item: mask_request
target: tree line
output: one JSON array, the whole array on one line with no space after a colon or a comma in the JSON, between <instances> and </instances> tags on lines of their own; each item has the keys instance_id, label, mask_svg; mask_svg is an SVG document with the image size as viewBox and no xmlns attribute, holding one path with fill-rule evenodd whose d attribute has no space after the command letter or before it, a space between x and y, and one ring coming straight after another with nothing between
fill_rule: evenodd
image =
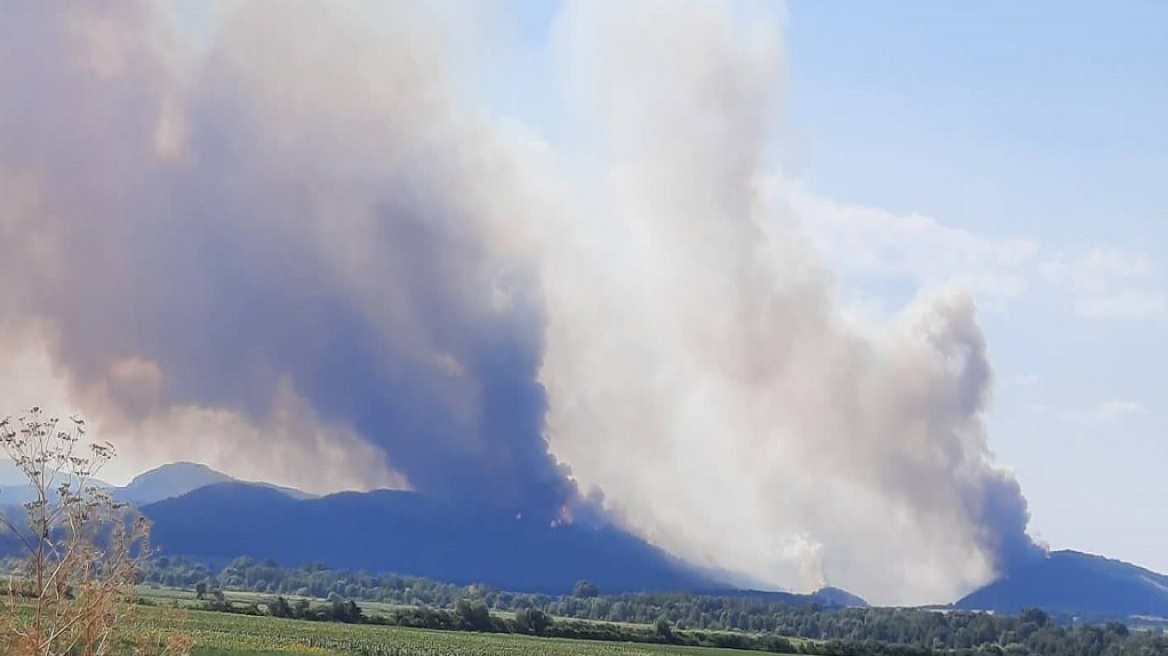
<instances>
[{"instance_id":1,"label":"tree line","mask_svg":"<svg viewBox=\"0 0 1168 656\"><path fill-rule=\"evenodd\" d=\"M349 603L359 612L356 601L373 601L403 606L389 613L355 620L437 629L521 633L559 637L701 645L790 653L846 654L977 654L1075 656L1118 656L1168 653L1168 639L1158 630L1134 630L1119 622L1076 626L1036 609L1012 616L970 612L882 608L827 608L816 604L796 605L747 596L718 596L687 594L605 594L589 582L580 582L573 593L561 596L503 591L484 585L460 586L421 578L334 570L316 562L286 569L273 562L240 557L218 571L186 558L157 559L142 572L146 583L190 589L201 584L213 590L227 589L271 594L273 604L293 604L301 615L270 611L271 603L233 610L330 621L346 621L329 617ZM302 599L309 597L330 600L318 609ZM287 603L286 597L302 598Z\"/></svg>"}]
</instances>

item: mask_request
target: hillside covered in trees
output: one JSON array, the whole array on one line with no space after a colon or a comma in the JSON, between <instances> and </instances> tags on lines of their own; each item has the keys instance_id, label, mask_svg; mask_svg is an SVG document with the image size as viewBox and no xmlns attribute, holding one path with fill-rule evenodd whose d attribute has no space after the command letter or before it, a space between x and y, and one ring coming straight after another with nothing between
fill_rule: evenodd
<instances>
[{"instance_id":1,"label":"hillside covered in trees","mask_svg":"<svg viewBox=\"0 0 1168 656\"><path fill-rule=\"evenodd\" d=\"M399 573L467 584L482 581L501 588L566 593L578 579L590 579L608 590L692 590L718 586L713 579L665 551L614 525L586 526L577 523L556 526L489 507L452 503L416 493L386 490L338 493L319 498L297 499L278 489L236 482L210 485L140 508L152 523L152 544L163 553L187 555L219 567L243 553L289 563L320 561L336 568Z\"/></svg>"},{"instance_id":2,"label":"hillside covered in trees","mask_svg":"<svg viewBox=\"0 0 1168 656\"><path fill-rule=\"evenodd\" d=\"M1028 564L1012 572L1010 576L993 582L956 602L955 607L970 610L990 610L1003 613L1017 613L1026 608L1039 607L1054 612L1101 617L1153 616L1168 617L1168 576L1121 561L1073 551L1066 550L1051 553L1048 557Z\"/></svg>"}]
</instances>

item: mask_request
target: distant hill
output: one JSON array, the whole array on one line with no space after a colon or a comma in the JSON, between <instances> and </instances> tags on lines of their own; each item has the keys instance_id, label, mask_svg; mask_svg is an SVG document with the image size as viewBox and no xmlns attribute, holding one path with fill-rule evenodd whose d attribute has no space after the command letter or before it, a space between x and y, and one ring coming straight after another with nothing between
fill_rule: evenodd
<instances>
[{"instance_id":1,"label":"distant hill","mask_svg":"<svg viewBox=\"0 0 1168 656\"><path fill-rule=\"evenodd\" d=\"M483 583L506 589L555 593L568 593L579 579L591 580L604 592L712 589L719 586L651 544L613 527L595 528L568 525L556 527L492 510L443 503L414 493L391 491L338 494L300 501L274 490L235 483L206 486L183 496L147 505L141 509L153 521L152 542L167 554L190 556L212 564L223 563L241 555L273 559L287 567L318 560L332 567L414 575L460 584Z\"/></svg>"},{"instance_id":2,"label":"distant hill","mask_svg":"<svg viewBox=\"0 0 1168 656\"><path fill-rule=\"evenodd\" d=\"M959 609L986 610L1013 614L1028 608L1040 608L1048 612L1095 617L1123 618L1137 616L1168 617L1168 577L1125 562L1073 551L1058 551L976 591L954 604Z\"/></svg>"},{"instance_id":3,"label":"distant hill","mask_svg":"<svg viewBox=\"0 0 1168 656\"><path fill-rule=\"evenodd\" d=\"M863 599L858 596L836 587L824 587L812 593L811 597L824 606L831 606L853 608L865 608L870 605Z\"/></svg>"},{"instance_id":4,"label":"distant hill","mask_svg":"<svg viewBox=\"0 0 1168 656\"><path fill-rule=\"evenodd\" d=\"M723 598L729 597L747 599L774 604L781 604L793 606L802 606L814 604L827 608L868 608L869 604L862 598L839 588L827 587L806 594L781 591L772 591L748 589L740 589L724 587L710 590L693 590L694 594Z\"/></svg>"},{"instance_id":5,"label":"distant hill","mask_svg":"<svg viewBox=\"0 0 1168 656\"><path fill-rule=\"evenodd\" d=\"M17 465L11 460L7 458L0 458L0 488L6 487L23 485L26 481L26 477Z\"/></svg>"},{"instance_id":6,"label":"distant hill","mask_svg":"<svg viewBox=\"0 0 1168 656\"><path fill-rule=\"evenodd\" d=\"M10 461L6 461L0 467L3 471L1 478L5 483L0 486L0 506L20 505L36 499L35 490L27 484L25 475ZM90 479L89 484L99 488L113 488L110 484L99 479ZM58 478L57 483L64 482L64 478ZM76 485L76 480L70 480L71 484Z\"/></svg>"},{"instance_id":7,"label":"distant hill","mask_svg":"<svg viewBox=\"0 0 1168 656\"><path fill-rule=\"evenodd\" d=\"M141 506L182 495L203 487L224 483L234 482L272 489L294 498L303 499L312 496L299 490L258 482L244 482L202 464L187 462L166 464L135 477L126 486L120 487L98 480L92 482L95 486L108 489L117 500ZM0 505L8 506L22 504L35 498L35 491L26 483L18 483L25 479L10 461L0 465L0 473L5 481L14 481L14 484L0 486Z\"/></svg>"},{"instance_id":8,"label":"distant hill","mask_svg":"<svg viewBox=\"0 0 1168 656\"><path fill-rule=\"evenodd\" d=\"M236 481L232 477L212 469L206 465L187 462L180 462L164 465L139 475L130 481L126 486L116 490L115 495L122 500L138 505L151 503L165 499L179 496L205 486Z\"/></svg>"},{"instance_id":9,"label":"distant hill","mask_svg":"<svg viewBox=\"0 0 1168 656\"><path fill-rule=\"evenodd\" d=\"M311 498L311 495L292 488L282 487L266 483L241 481L202 464L186 462L180 462L163 465L137 476L124 487L115 490L115 497L139 506L145 505L170 498L178 497L204 487L225 483L242 483L272 489L297 499Z\"/></svg>"}]
</instances>

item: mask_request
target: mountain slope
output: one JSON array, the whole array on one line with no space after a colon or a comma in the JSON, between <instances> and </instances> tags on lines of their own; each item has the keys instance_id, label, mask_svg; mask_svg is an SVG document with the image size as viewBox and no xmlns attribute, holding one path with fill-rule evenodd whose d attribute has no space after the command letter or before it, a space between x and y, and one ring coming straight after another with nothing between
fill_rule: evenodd
<instances>
[{"instance_id":1,"label":"mountain slope","mask_svg":"<svg viewBox=\"0 0 1168 656\"><path fill-rule=\"evenodd\" d=\"M8 487L24 485L27 480L25 476L18 466L12 460L5 458L0 458L0 487Z\"/></svg>"},{"instance_id":2,"label":"mountain slope","mask_svg":"<svg viewBox=\"0 0 1168 656\"><path fill-rule=\"evenodd\" d=\"M169 498L178 497L200 488L223 483L242 483L279 491L292 498L303 499L313 496L298 490L260 482L244 482L202 464L187 462L177 462L163 465L139 475L121 488L99 480L92 480L92 485L109 490L116 500L142 506ZM35 499L35 489L26 483L0 486L0 505L19 505ZM26 480L10 462L6 465L14 471L6 471L0 465L0 472L5 472L5 480Z\"/></svg>"},{"instance_id":3,"label":"mountain slope","mask_svg":"<svg viewBox=\"0 0 1168 656\"><path fill-rule=\"evenodd\" d=\"M870 606L865 600L858 596L839 588L830 586L819 589L810 595L820 603L826 606L831 606L851 608L866 608Z\"/></svg>"},{"instance_id":4,"label":"mountain slope","mask_svg":"<svg viewBox=\"0 0 1168 656\"><path fill-rule=\"evenodd\" d=\"M235 481L232 477L212 469L202 464L186 462L178 462L164 465L139 475L133 479L125 486L116 490L115 494L119 499L135 504L146 504L185 494L201 487Z\"/></svg>"},{"instance_id":5,"label":"mountain slope","mask_svg":"<svg viewBox=\"0 0 1168 656\"><path fill-rule=\"evenodd\" d=\"M25 483L0 486L0 506L20 506L37 498L36 490L30 485ZM92 486L97 488L112 489L113 486L99 479L89 479L87 486ZM50 491L52 495L56 495L55 488L67 479L60 477ZM69 482L76 490L77 484L76 479L70 478Z\"/></svg>"},{"instance_id":6,"label":"mountain slope","mask_svg":"<svg viewBox=\"0 0 1168 656\"><path fill-rule=\"evenodd\" d=\"M716 585L654 546L614 528L554 527L487 509L450 505L407 492L343 493L315 499L297 500L270 489L232 483L203 487L183 496L144 506L143 511L153 522L152 541L167 554L192 556L210 562L224 562L241 555L274 559L287 567L318 560L333 567L415 575L456 583L480 582L507 589L530 591L567 592L580 579L593 581L605 591L712 589Z\"/></svg>"},{"instance_id":7,"label":"mountain slope","mask_svg":"<svg viewBox=\"0 0 1168 656\"><path fill-rule=\"evenodd\" d=\"M956 608L1015 613L1027 608L1039 608L1051 612L1107 617L1149 616L1168 617L1168 577L1125 562L1073 551L1056 551L1043 559L1020 569L1007 578L1000 579L968 595L955 604Z\"/></svg>"}]
</instances>

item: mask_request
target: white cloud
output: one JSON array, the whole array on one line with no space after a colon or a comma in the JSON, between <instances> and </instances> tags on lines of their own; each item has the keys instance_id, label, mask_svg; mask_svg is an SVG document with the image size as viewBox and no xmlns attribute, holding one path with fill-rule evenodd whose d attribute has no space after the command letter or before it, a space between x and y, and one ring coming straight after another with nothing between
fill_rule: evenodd
<instances>
[{"instance_id":1,"label":"white cloud","mask_svg":"<svg viewBox=\"0 0 1168 656\"><path fill-rule=\"evenodd\" d=\"M922 289L947 287L964 289L974 296L982 309L1001 310L1010 300L1023 296L1043 281L1068 295L1068 307L1081 318L1135 321L1168 319L1168 300L1160 267L1150 256L1109 248L1095 248L1076 255L1058 253L1048 256L1039 242L1034 239L992 236L948 225L934 217L920 214L898 214L878 208L839 203L810 193L797 182L775 175L762 182L772 201L790 212L827 262L840 283L845 299L859 299L862 307L884 309L878 314L891 314L897 309L888 307L887 290L889 286L907 286L912 294Z\"/></svg>"},{"instance_id":2,"label":"white cloud","mask_svg":"<svg viewBox=\"0 0 1168 656\"><path fill-rule=\"evenodd\" d=\"M1087 252L1077 259L1077 272L1081 276L1077 280L1078 284L1090 288L1095 279L1117 279L1145 278L1157 274L1157 267L1147 256L1127 253L1113 249L1101 249L1097 248Z\"/></svg>"},{"instance_id":3,"label":"white cloud","mask_svg":"<svg viewBox=\"0 0 1168 656\"><path fill-rule=\"evenodd\" d=\"M876 208L838 203L809 193L797 183L775 177L765 182L773 200L789 209L846 287L883 282L903 282L919 288L960 287L975 295L983 306L994 308L1026 292L1032 277L1039 245L1029 239L997 238L946 225L935 218L920 214L897 214Z\"/></svg>"},{"instance_id":4,"label":"white cloud","mask_svg":"<svg viewBox=\"0 0 1168 656\"><path fill-rule=\"evenodd\" d=\"M1135 417L1145 415L1150 411L1147 407L1135 401L1116 399L1110 399L1086 408L1067 411L1061 414L1063 419L1072 423L1096 425L1108 425L1117 424Z\"/></svg>"},{"instance_id":5,"label":"white cloud","mask_svg":"<svg viewBox=\"0 0 1168 656\"><path fill-rule=\"evenodd\" d=\"M1101 319L1115 319L1135 321L1153 319L1163 319L1168 317L1168 297L1162 292L1135 290L1124 290L1105 296L1089 296L1076 298L1073 305L1075 313L1087 317Z\"/></svg>"},{"instance_id":6,"label":"white cloud","mask_svg":"<svg viewBox=\"0 0 1168 656\"><path fill-rule=\"evenodd\" d=\"M1077 315L1094 319L1111 319L1132 321L1168 319L1168 297L1163 288L1162 273L1154 261L1146 255L1129 253L1113 249L1096 248L1074 257L1059 254L1039 265L1039 273L1047 282L1069 294L1072 309Z\"/></svg>"}]
</instances>

